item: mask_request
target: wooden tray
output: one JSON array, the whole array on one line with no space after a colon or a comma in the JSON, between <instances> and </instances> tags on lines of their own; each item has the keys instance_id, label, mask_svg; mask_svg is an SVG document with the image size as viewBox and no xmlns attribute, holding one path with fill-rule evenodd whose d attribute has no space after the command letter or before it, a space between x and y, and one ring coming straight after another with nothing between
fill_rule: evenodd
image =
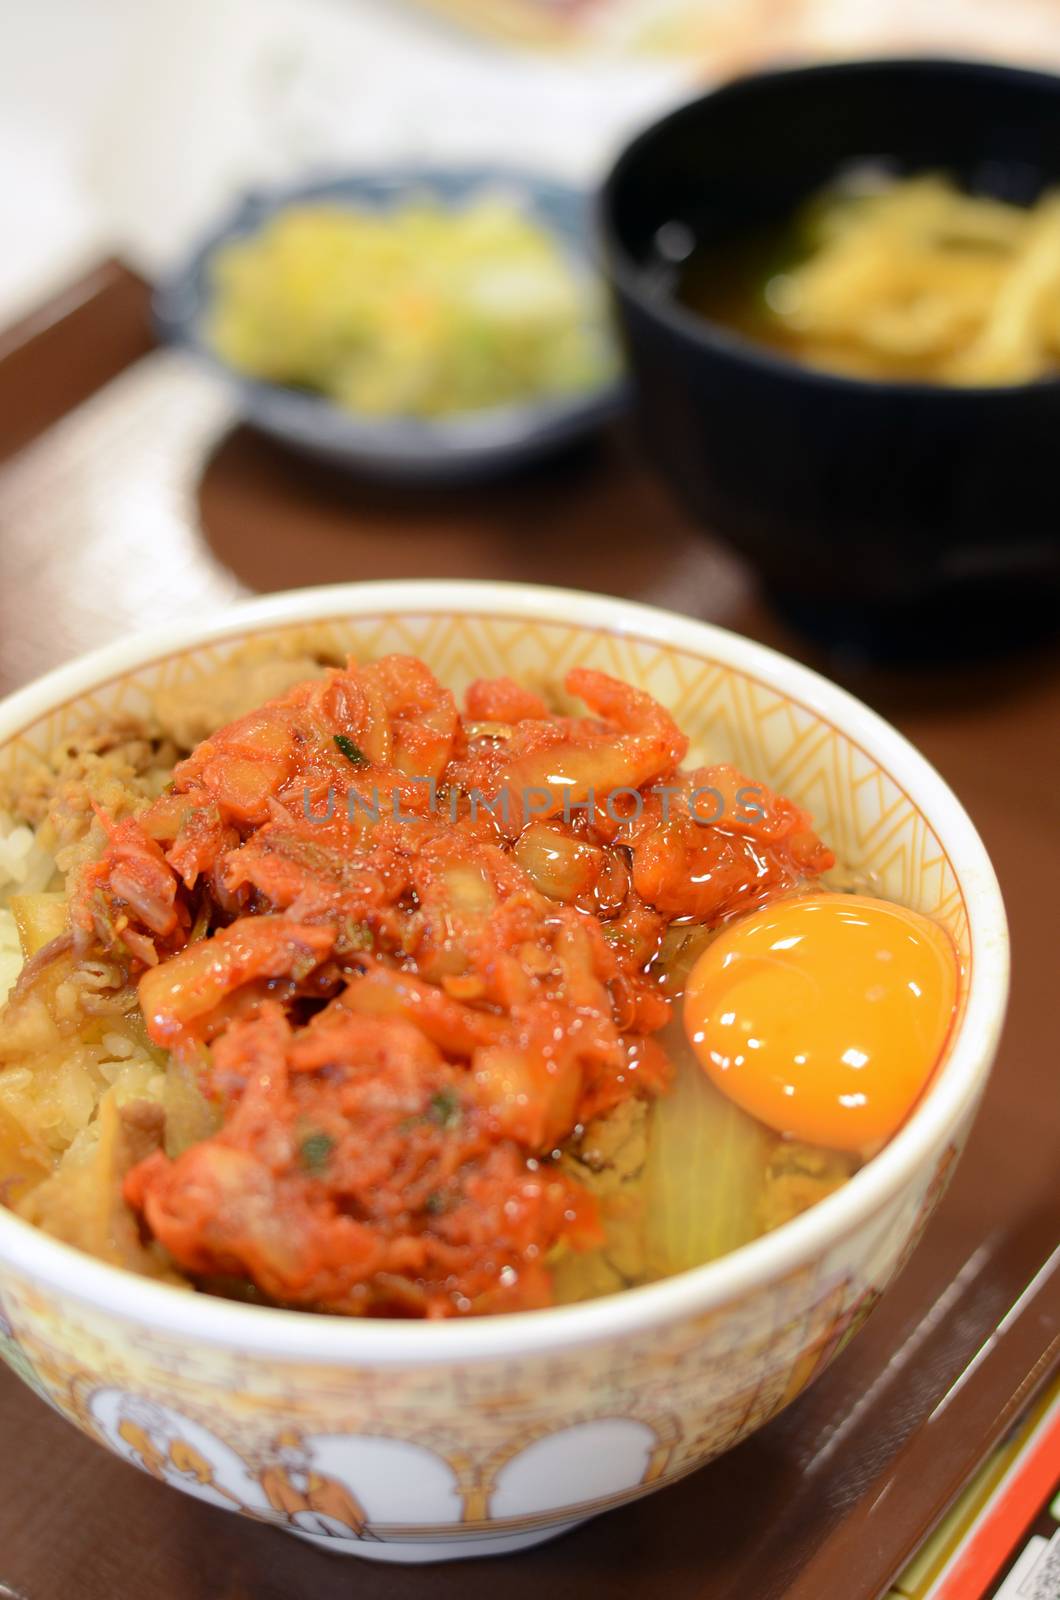
<instances>
[{"instance_id":1,"label":"wooden tray","mask_svg":"<svg viewBox=\"0 0 1060 1600\"><path fill-rule=\"evenodd\" d=\"M1060 1352L1060 1141L1057 1118L1055 885L1060 881L1060 663L1054 655L957 675L882 681L841 662L828 667L911 735L968 804L998 867L1013 927L1015 973L1012 1008L992 1086L962 1166L919 1251L862 1334L815 1386L754 1439L685 1481L520 1556L416 1570L333 1557L167 1490L81 1438L5 1372L0 1372L0 1600L198 1600L322 1600L357 1595L566 1600L595 1593L622 1600L877 1600L977 1463L1046 1379ZM0 689L9 689L72 653L159 618L190 614L243 592L364 576L462 575L545 581L635 596L707 617L811 659L759 606L748 574L675 508L621 429L593 449L500 486L449 493L385 489L313 469L233 425L227 395L178 354L151 351L144 284L112 264L0 341L0 546Z\"/></svg>"}]
</instances>

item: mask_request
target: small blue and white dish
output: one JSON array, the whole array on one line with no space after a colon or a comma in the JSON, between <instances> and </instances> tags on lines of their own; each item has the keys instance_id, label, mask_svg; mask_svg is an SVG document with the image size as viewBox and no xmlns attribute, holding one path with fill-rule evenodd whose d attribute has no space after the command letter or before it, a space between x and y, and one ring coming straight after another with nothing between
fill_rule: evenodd
<instances>
[{"instance_id":1,"label":"small blue and white dish","mask_svg":"<svg viewBox=\"0 0 1060 1600\"><path fill-rule=\"evenodd\" d=\"M206 340L205 323L213 292L211 270L216 252L234 239L257 233L271 216L294 203L320 201L363 209L388 209L414 197L431 197L443 206L460 207L481 192L500 190L516 197L532 218L549 230L582 268L593 268L589 202L584 193L558 182L514 169L486 167L448 170L411 166L379 173L351 175L249 194L158 287L153 298L154 323L163 339L191 350L232 381L245 420L294 449L356 472L427 483L464 482L495 475L536 460L592 434L621 411L627 394L622 376L611 376L589 391L434 419L360 417L323 396L246 376L219 357Z\"/></svg>"}]
</instances>

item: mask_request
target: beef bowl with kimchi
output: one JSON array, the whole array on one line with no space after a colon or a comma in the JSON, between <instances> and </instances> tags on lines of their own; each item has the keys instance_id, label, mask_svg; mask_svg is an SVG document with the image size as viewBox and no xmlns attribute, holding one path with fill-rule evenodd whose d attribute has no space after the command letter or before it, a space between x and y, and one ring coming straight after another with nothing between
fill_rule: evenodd
<instances>
[{"instance_id":1,"label":"beef bowl with kimchi","mask_svg":"<svg viewBox=\"0 0 1060 1600\"><path fill-rule=\"evenodd\" d=\"M0 710L0 1352L57 1408L128 1461L202 1497L349 1553L408 1562L515 1549L676 1479L756 1428L792 1399L850 1337L915 1244L965 1137L988 1071L1005 1001L1004 913L983 847L953 795L899 736L839 689L744 639L628 603L521 586L400 583L307 591L239 606L215 623L111 647L21 692Z\"/></svg>"}]
</instances>

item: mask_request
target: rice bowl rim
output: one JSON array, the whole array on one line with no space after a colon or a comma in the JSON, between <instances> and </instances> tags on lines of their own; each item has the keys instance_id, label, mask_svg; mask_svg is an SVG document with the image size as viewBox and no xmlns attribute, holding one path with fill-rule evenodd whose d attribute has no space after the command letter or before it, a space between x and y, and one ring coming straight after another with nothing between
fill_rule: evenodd
<instances>
[{"instance_id":1,"label":"rice bowl rim","mask_svg":"<svg viewBox=\"0 0 1060 1600\"><path fill-rule=\"evenodd\" d=\"M985 1085L1002 1025L1008 992L1009 939L999 884L984 846L963 806L931 764L883 718L822 676L765 646L710 624L635 602L565 589L490 581L398 580L321 586L241 601L204 620L143 632L78 657L0 702L0 749L66 702L189 649L295 625L383 616L459 615L570 626L681 650L735 671L781 694L858 746L893 780L935 832L952 869L967 912L971 971L966 1006L945 1064L902 1130L845 1185L781 1227L704 1266L602 1298L535 1311L431 1322L354 1318L242 1304L147 1279L87 1255L0 1207L0 1284L4 1265L104 1313L173 1334L266 1357L333 1364L431 1365L470 1359L504 1359L621 1337L702 1315L795 1272L857 1230L906 1190L965 1124Z\"/></svg>"}]
</instances>

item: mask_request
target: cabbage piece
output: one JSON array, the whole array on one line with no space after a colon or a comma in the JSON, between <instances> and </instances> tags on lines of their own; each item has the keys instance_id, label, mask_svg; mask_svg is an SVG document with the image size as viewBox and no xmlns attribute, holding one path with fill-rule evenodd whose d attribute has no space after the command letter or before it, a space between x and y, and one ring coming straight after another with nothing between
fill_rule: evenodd
<instances>
[{"instance_id":1,"label":"cabbage piece","mask_svg":"<svg viewBox=\"0 0 1060 1600\"><path fill-rule=\"evenodd\" d=\"M760 1232L761 1199L768 1161L777 1137L718 1091L699 1066L678 1022L673 1022L660 1037L676 1067L673 1087L653 1103L645 1178L647 1276L667 1276L710 1261L751 1240Z\"/></svg>"},{"instance_id":2,"label":"cabbage piece","mask_svg":"<svg viewBox=\"0 0 1060 1600\"><path fill-rule=\"evenodd\" d=\"M66 932L69 924L68 904L65 894L58 892L42 892L11 895L8 905L14 917L24 958L28 960L46 945Z\"/></svg>"}]
</instances>

